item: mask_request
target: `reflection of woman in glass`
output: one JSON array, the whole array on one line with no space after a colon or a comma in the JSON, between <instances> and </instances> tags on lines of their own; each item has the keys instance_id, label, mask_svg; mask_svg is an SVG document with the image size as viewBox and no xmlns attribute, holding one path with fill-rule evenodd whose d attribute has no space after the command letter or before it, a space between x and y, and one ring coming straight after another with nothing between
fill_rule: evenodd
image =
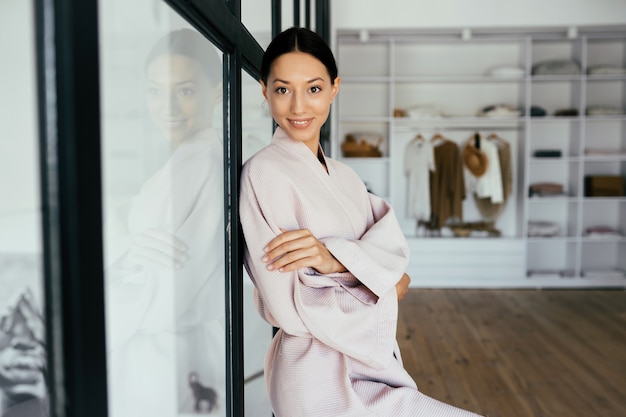
<instances>
[{"instance_id":1,"label":"reflection of woman in glass","mask_svg":"<svg viewBox=\"0 0 626 417\"><path fill-rule=\"evenodd\" d=\"M152 119L161 132L170 139L172 152L166 164L143 185L139 193L111 221L107 231L109 268L107 272L107 339L109 354L111 416L139 416L172 415L183 412L193 412L195 407L194 390L189 381L211 388L214 394L212 404L199 403L206 410L213 405L213 413L223 413L224 359L223 290L224 270L223 173L222 140L212 126L213 111L221 99L221 62L213 46L197 32L184 29L169 34L158 41L146 59L147 105Z\"/></svg>"}]
</instances>

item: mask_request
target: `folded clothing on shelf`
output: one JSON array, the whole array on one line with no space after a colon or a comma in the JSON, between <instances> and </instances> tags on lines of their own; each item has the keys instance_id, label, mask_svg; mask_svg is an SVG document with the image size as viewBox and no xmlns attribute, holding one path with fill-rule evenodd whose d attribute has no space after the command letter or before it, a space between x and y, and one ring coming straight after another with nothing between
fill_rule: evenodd
<instances>
[{"instance_id":1,"label":"folded clothing on shelf","mask_svg":"<svg viewBox=\"0 0 626 417\"><path fill-rule=\"evenodd\" d=\"M608 156L621 156L626 155L626 150L614 149L608 149L590 148L586 148L584 152L585 152L585 155Z\"/></svg>"},{"instance_id":2,"label":"folded clothing on shelf","mask_svg":"<svg viewBox=\"0 0 626 417\"><path fill-rule=\"evenodd\" d=\"M433 105L417 105L403 109L405 116L410 118L417 119L440 118L444 116L444 113L440 109Z\"/></svg>"},{"instance_id":3,"label":"folded clothing on shelf","mask_svg":"<svg viewBox=\"0 0 626 417\"><path fill-rule=\"evenodd\" d=\"M603 225L597 226L592 226L585 229L584 236L589 238L600 239L620 239L624 236L619 230L612 227Z\"/></svg>"},{"instance_id":4,"label":"folded clothing on shelf","mask_svg":"<svg viewBox=\"0 0 626 417\"><path fill-rule=\"evenodd\" d=\"M542 158L548 158L561 157L563 153L559 150L553 149L541 149L539 150L535 150L533 154L535 157Z\"/></svg>"},{"instance_id":5,"label":"folded clothing on shelf","mask_svg":"<svg viewBox=\"0 0 626 417\"><path fill-rule=\"evenodd\" d=\"M581 74L580 65L577 61L571 60L548 60L539 62L533 65L531 73L534 75L572 75Z\"/></svg>"},{"instance_id":6,"label":"folded clothing on shelf","mask_svg":"<svg viewBox=\"0 0 626 417\"><path fill-rule=\"evenodd\" d=\"M533 278L537 277L546 278L569 278L574 277L575 273L574 270L549 269L541 269L539 270L528 270L527 276Z\"/></svg>"},{"instance_id":7,"label":"folded clothing on shelf","mask_svg":"<svg viewBox=\"0 0 626 417\"><path fill-rule=\"evenodd\" d=\"M534 183L529 186L529 196L532 197L536 196L540 197L549 196L564 196L564 188L562 184L558 183L544 182L539 183Z\"/></svg>"},{"instance_id":8,"label":"folded clothing on shelf","mask_svg":"<svg viewBox=\"0 0 626 417\"><path fill-rule=\"evenodd\" d=\"M519 108L510 105L504 104L497 104L484 107L478 112L478 116L501 117L514 117L521 116L522 112Z\"/></svg>"},{"instance_id":9,"label":"folded clothing on shelf","mask_svg":"<svg viewBox=\"0 0 626 417\"><path fill-rule=\"evenodd\" d=\"M559 109L555 111L554 115L560 117L574 117L579 115L579 111L577 109L573 108L562 108L564 109Z\"/></svg>"},{"instance_id":10,"label":"folded clothing on shelf","mask_svg":"<svg viewBox=\"0 0 626 417\"><path fill-rule=\"evenodd\" d=\"M593 65L588 67L587 72L590 75L622 75L626 74L626 67L616 65L604 64L597 65Z\"/></svg>"},{"instance_id":11,"label":"folded clothing on shelf","mask_svg":"<svg viewBox=\"0 0 626 417\"><path fill-rule=\"evenodd\" d=\"M599 116L616 115L620 115L624 114L624 109L620 108L616 106L606 105L591 105L586 108L586 114L590 116Z\"/></svg>"},{"instance_id":12,"label":"folded clothing on shelf","mask_svg":"<svg viewBox=\"0 0 626 417\"><path fill-rule=\"evenodd\" d=\"M597 175L585 177L585 196L590 197L620 197L624 196L624 177L620 176L606 175L608 176Z\"/></svg>"},{"instance_id":13,"label":"folded clothing on shelf","mask_svg":"<svg viewBox=\"0 0 626 417\"><path fill-rule=\"evenodd\" d=\"M528 237L555 237L562 236L561 226L555 222L543 221L534 221L530 220L528 226Z\"/></svg>"},{"instance_id":14,"label":"folded clothing on shelf","mask_svg":"<svg viewBox=\"0 0 626 417\"><path fill-rule=\"evenodd\" d=\"M543 108L539 106L535 105L532 105L530 109L530 116L533 117L543 117L547 115L547 111Z\"/></svg>"},{"instance_id":15,"label":"folded clothing on shelf","mask_svg":"<svg viewBox=\"0 0 626 417\"><path fill-rule=\"evenodd\" d=\"M622 279L626 278L624 271L620 269L588 269L582 271L582 276L586 278L599 279L604 279L608 278L613 279Z\"/></svg>"},{"instance_id":16,"label":"folded clothing on shelf","mask_svg":"<svg viewBox=\"0 0 626 417\"><path fill-rule=\"evenodd\" d=\"M508 78L520 78L524 76L524 70L522 67L512 66L498 66L489 69L486 74L490 76Z\"/></svg>"}]
</instances>

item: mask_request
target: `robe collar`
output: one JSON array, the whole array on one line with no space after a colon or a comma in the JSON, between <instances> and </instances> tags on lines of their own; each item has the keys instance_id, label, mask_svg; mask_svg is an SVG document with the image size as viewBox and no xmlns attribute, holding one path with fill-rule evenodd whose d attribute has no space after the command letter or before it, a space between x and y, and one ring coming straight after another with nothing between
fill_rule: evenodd
<instances>
[{"instance_id":1,"label":"robe collar","mask_svg":"<svg viewBox=\"0 0 626 417\"><path fill-rule=\"evenodd\" d=\"M324 153L320 145L318 143L318 155L313 154L306 144L302 142L294 140L281 128L278 126L272 139L272 143L287 151L289 153L305 161L309 166L318 168L315 171L320 171L326 175L331 175L331 168L328 163L328 159ZM325 162L326 170L318 157L320 154Z\"/></svg>"},{"instance_id":2,"label":"robe collar","mask_svg":"<svg viewBox=\"0 0 626 417\"><path fill-rule=\"evenodd\" d=\"M173 161L186 158L193 156L199 152L199 150L214 144L221 147L223 143L221 136L216 132L214 128L210 127L196 132L184 140L180 145L175 148L170 157Z\"/></svg>"}]
</instances>

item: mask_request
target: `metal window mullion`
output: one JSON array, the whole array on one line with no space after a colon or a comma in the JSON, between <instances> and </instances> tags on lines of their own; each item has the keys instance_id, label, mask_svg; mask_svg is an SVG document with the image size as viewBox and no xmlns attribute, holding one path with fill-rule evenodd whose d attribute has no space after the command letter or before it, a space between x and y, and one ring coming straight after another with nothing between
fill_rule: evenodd
<instances>
[{"instance_id":1,"label":"metal window mullion","mask_svg":"<svg viewBox=\"0 0 626 417\"><path fill-rule=\"evenodd\" d=\"M305 0L305 27L309 29L311 29L311 0Z\"/></svg>"},{"instance_id":2,"label":"metal window mullion","mask_svg":"<svg viewBox=\"0 0 626 417\"><path fill-rule=\"evenodd\" d=\"M272 39L281 32L282 24L282 9L281 0L272 0L271 4L272 10L272 20L271 24L272 28Z\"/></svg>"},{"instance_id":3,"label":"metal window mullion","mask_svg":"<svg viewBox=\"0 0 626 417\"><path fill-rule=\"evenodd\" d=\"M299 0L293 0L293 26L298 27L300 26L301 4L301 1Z\"/></svg>"},{"instance_id":4,"label":"metal window mullion","mask_svg":"<svg viewBox=\"0 0 626 417\"><path fill-rule=\"evenodd\" d=\"M329 16L330 16L329 4L328 0L316 0L315 5L315 30L326 43L330 45L330 30L329 26L330 20ZM328 119L321 128L320 143L325 153L331 154L331 122L332 112Z\"/></svg>"},{"instance_id":5,"label":"metal window mullion","mask_svg":"<svg viewBox=\"0 0 626 417\"><path fill-rule=\"evenodd\" d=\"M35 4L37 27L37 66L40 131L39 137L44 265L46 333L51 414L58 417L90 416L107 417L107 390L104 312L104 278L102 258L102 233L100 159L99 69L98 50L98 3L78 0L37 0Z\"/></svg>"},{"instance_id":6,"label":"metal window mullion","mask_svg":"<svg viewBox=\"0 0 626 417\"><path fill-rule=\"evenodd\" d=\"M241 158L241 147L242 105L241 90L242 86L241 69L241 53L236 52L224 54L224 136L230 140L225 141L224 151L225 169L224 174L226 195L225 202L225 212L227 217L228 231L226 239L225 263L226 267L226 301L227 324L226 357L227 391L227 416L244 416L244 357L243 310L244 306L243 297L243 241L239 218L239 189Z\"/></svg>"},{"instance_id":7,"label":"metal window mullion","mask_svg":"<svg viewBox=\"0 0 626 417\"><path fill-rule=\"evenodd\" d=\"M318 34L330 45L330 7L329 0L316 0L315 5L315 29Z\"/></svg>"}]
</instances>

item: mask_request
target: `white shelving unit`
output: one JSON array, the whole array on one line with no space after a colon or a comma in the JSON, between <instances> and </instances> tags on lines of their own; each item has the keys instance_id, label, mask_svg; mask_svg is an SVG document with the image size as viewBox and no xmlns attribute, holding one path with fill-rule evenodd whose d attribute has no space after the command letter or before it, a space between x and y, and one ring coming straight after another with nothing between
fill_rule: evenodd
<instances>
[{"instance_id":1,"label":"white shelving unit","mask_svg":"<svg viewBox=\"0 0 626 417\"><path fill-rule=\"evenodd\" d=\"M626 287L626 279L585 277L585 270L626 270L626 238L602 239L585 237L585 230L590 226L607 225L626 233L626 197L585 197L584 180L587 175L626 175L626 115L586 116L587 106L598 105L626 108L626 75L587 75L587 68L598 64L626 66L626 28L582 28L573 36L564 28L535 30L529 29L510 32L495 29L469 32L462 30L418 31L338 31L336 38L336 50L342 84L334 111L332 154L355 169L372 191L392 202L411 247L410 273L416 286L459 287ZM428 139L437 132L462 146L477 131L484 137L494 132L511 144L513 168L513 191L496 225L502 236L497 238L419 237L416 233L415 220L406 215L407 180L404 174L403 155L406 145L419 133ZM347 133L374 132L385 137L380 158L342 158L339 146ZM532 75L533 64L553 59L576 60L581 66L580 75ZM547 181L563 183L567 194L561 197L529 198L530 184ZM528 237L528 223L539 220L555 222L561 226L563 236L547 238ZM483 107L495 104L508 104L524 110L520 117L493 117L475 116ZM406 109L414 106L428 106L442 112L442 116L426 118L394 117L394 109ZM463 206L465 222L482 220L469 190ZM503 66L523 68L524 74L518 77L489 76L491 69ZM529 270L572 271L566 276L529 276ZM561 150L561 158L536 158L533 152L546 149ZM607 156L586 155L588 147L623 152ZM547 111L546 117L531 117L531 106L539 106ZM575 109L579 114L572 117L554 116L556 110Z\"/></svg>"}]
</instances>

